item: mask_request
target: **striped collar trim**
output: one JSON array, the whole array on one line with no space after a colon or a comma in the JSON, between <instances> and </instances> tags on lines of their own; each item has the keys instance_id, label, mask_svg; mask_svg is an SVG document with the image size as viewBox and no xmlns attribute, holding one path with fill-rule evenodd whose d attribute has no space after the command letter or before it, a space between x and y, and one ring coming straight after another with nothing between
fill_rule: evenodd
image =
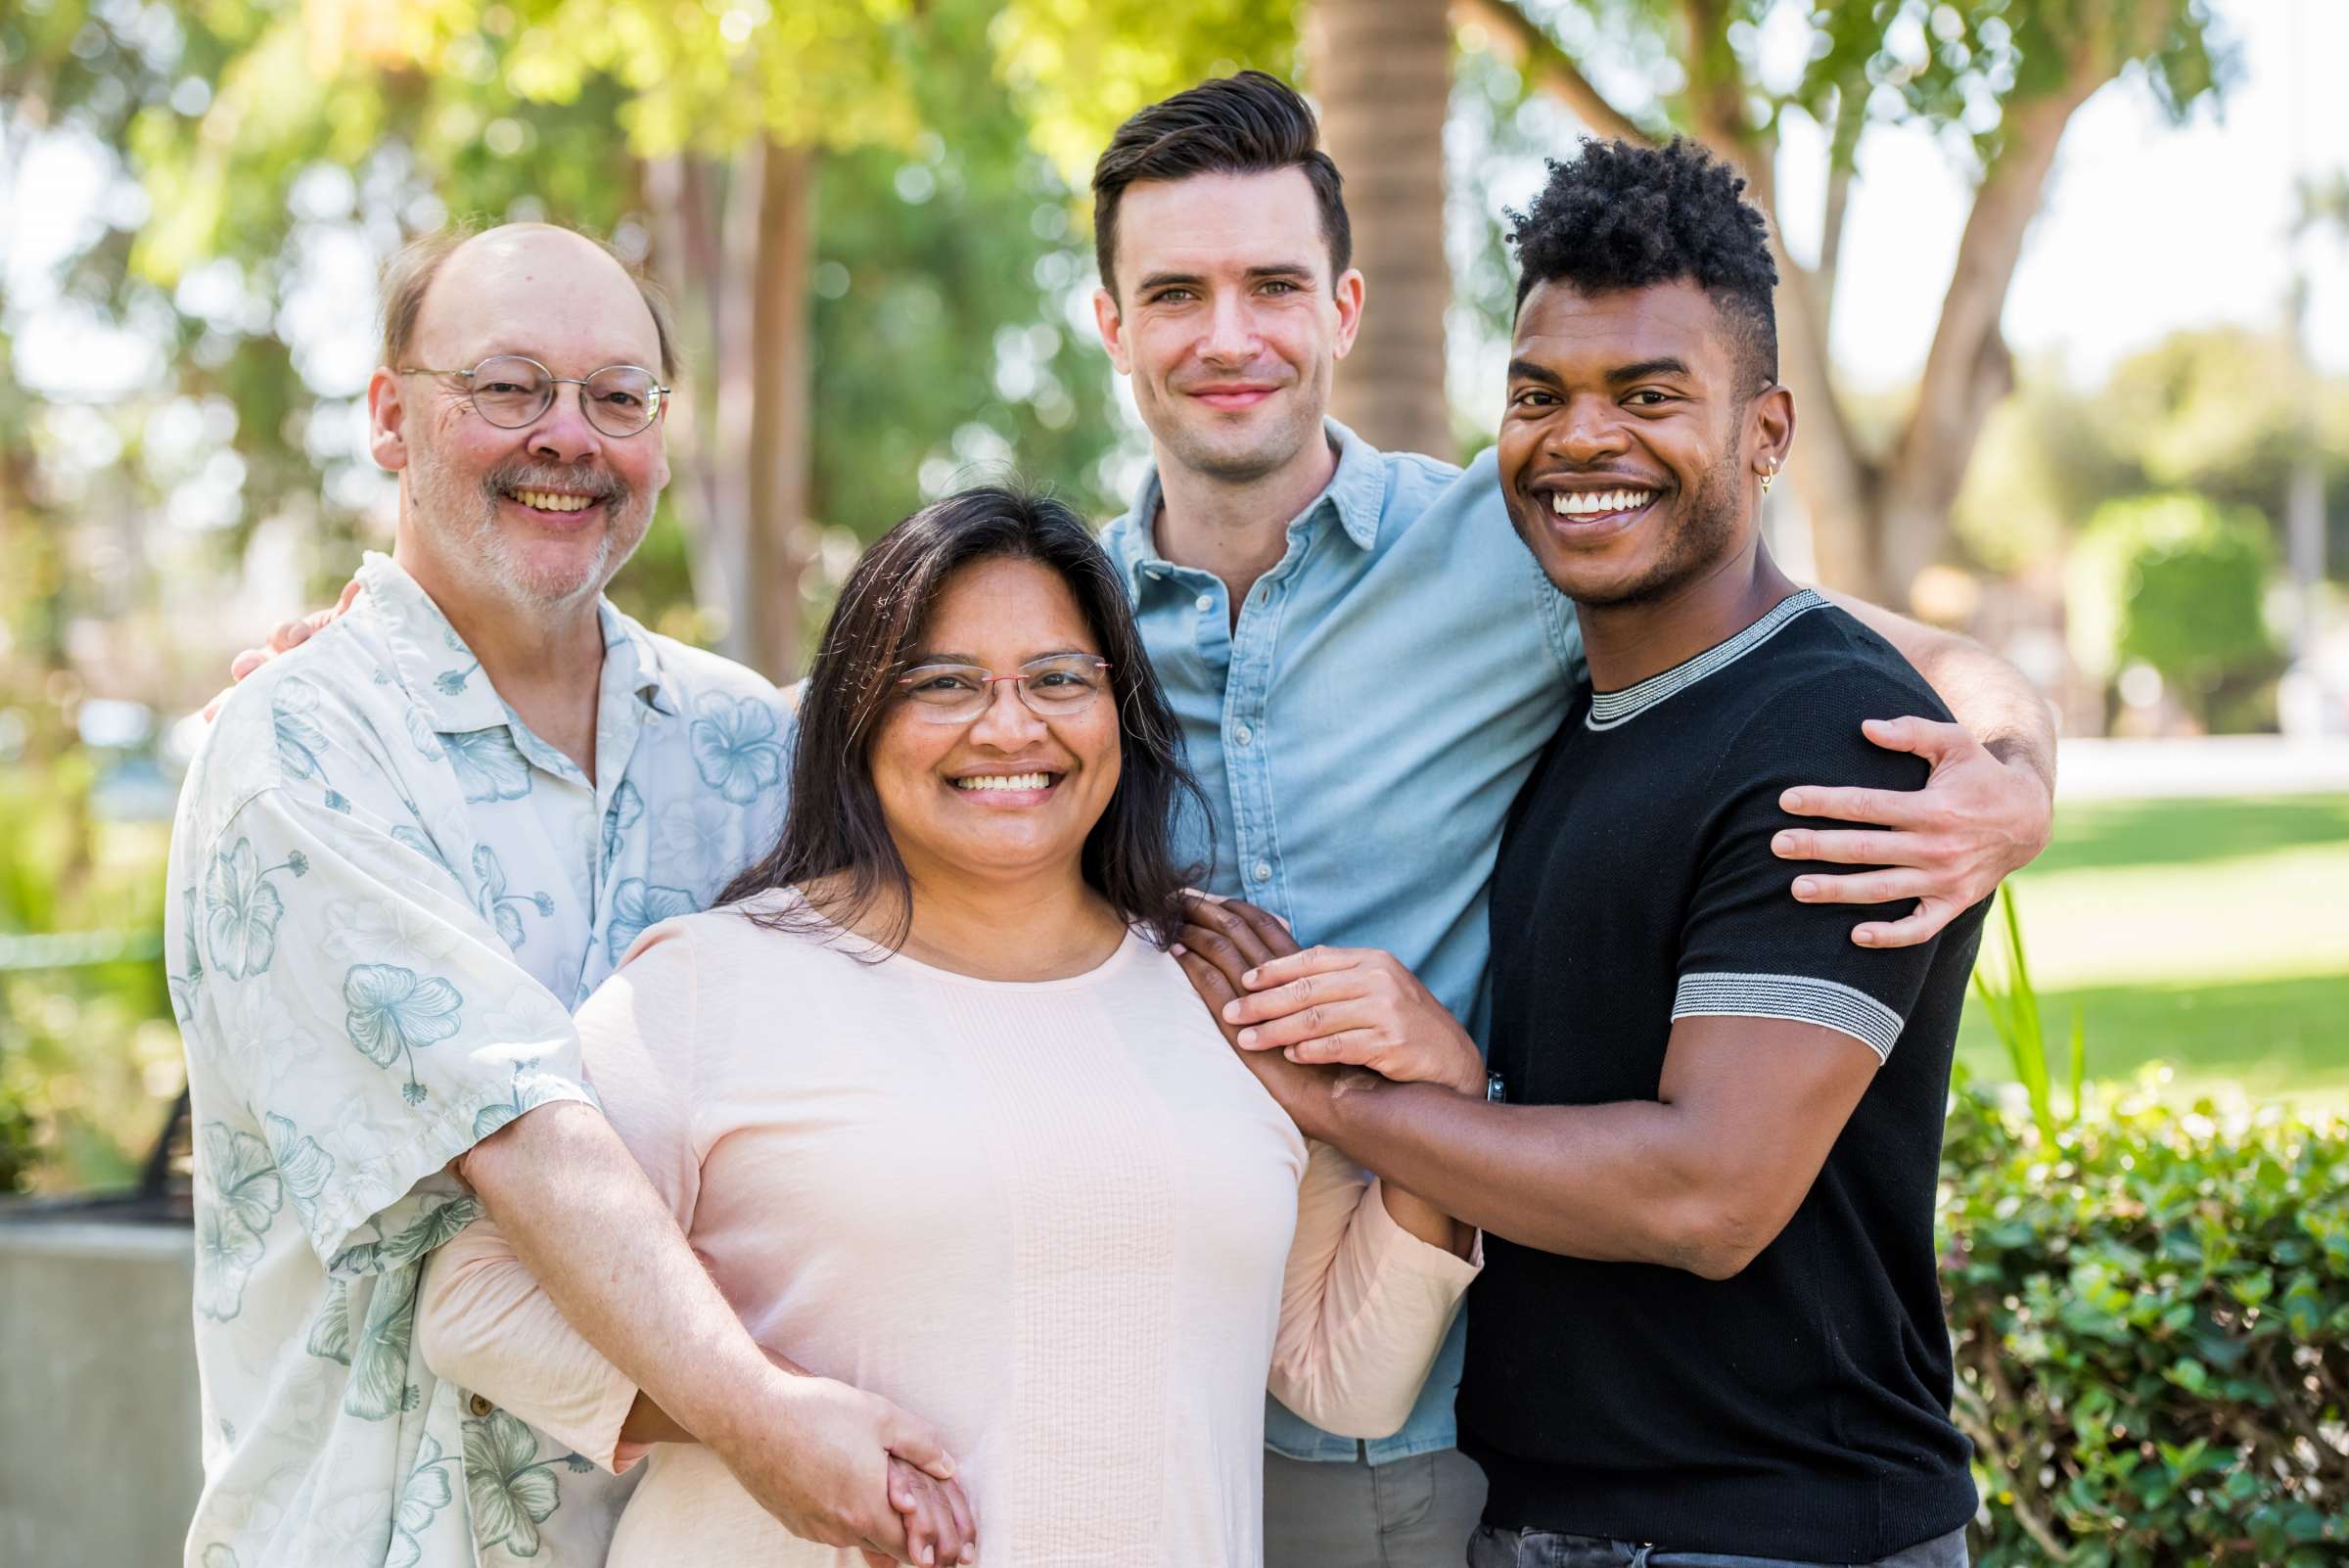
<instances>
[{"instance_id":1,"label":"striped collar trim","mask_svg":"<svg viewBox=\"0 0 2349 1568\"><path fill-rule=\"evenodd\" d=\"M1617 727L1752 653L1803 614L1826 607L1827 601L1807 587L1791 594L1739 633L1680 665L1620 691L1595 694L1585 725L1593 732Z\"/></svg>"}]
</instances>

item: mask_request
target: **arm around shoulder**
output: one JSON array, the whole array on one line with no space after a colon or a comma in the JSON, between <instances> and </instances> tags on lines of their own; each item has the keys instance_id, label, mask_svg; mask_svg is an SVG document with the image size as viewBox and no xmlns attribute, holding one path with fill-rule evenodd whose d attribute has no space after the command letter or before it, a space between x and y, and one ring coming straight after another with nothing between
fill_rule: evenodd
<instances>
[{"instance_id":1,"label":"arm around shoulder","mask_svg":"<svg viewBox=\"0 0 2349 1568\"><path fill-rule=\"evenodd\" d=\"M1847 594L1827 593L1826 597L1886 640L1926 679L1956 719L1984 751L2003 764L2031 773L2051 799L2055 781L2056 736L2053 710L2018 669L1968 636L1931 626Z\"/></svg>"},{"instance_id":2,"label":"arm around shoulder","mask_svg":"<svg viewBox=\"0 0 2349 1568\"><path fill-rule=\"evenodd\" d=\"M1966 725L1926 717L1888 681L1877 702L1821 709L1829 750L1787 780L1778 802L1790 816L1833 819L1822 828L1790 821L1773 843L1781 860L1825 862L1790 882L1791 897L1808 904L1907 904L1906 913L1862 922L1848 933L1862 946L1894 947L1922 943L1994 892L1999 882L2036 857L2052 836L2053 739L2050 712L2012 669L1964 640L1917 626L1916 631L1962 649L1959 662L1998 671L1997 679L2020 690L2021 726L2007 730L2011 762L2001 761ZM1924 772L1912 782L1886 778L1879 763L1901 753L1921 761ZM1945 684L1937 694L1963 718L1971 716ZM1838 758L1831 753L1837 743L1855 749ZM1948 678L1920 669L1930 682ZM1846 873L1853 864L1877 869ZM1996 717L1983 727L1999 734Z\"/></svg>"}]
</instances>

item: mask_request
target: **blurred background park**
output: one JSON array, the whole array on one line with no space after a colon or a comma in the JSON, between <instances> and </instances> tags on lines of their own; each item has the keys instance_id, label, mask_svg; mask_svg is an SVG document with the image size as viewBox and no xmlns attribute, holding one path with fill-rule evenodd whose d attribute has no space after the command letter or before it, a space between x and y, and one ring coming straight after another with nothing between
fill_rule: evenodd
<instances>
[{"instance_id":1,"label":"blurred background park","mask_svg":"<svg viewBox=\"0 0 2349 1568\"><path fill-rule=\"evenodd\" d=\"M615 598L653 626L790 676L862 541L963 479L1013 467L1106 520L1137 481L1147 443L1092 334L1087 175L1110 127L1135 108L1207 74L1256 65L1297 79L1316 101L1347 185L1370 307L1336 411L1378 443L1466 457L1497 418L1510 297L1506 211L1581 135L1695 136L1744 166L1782 242L1781 339L1801 435L1769 527L1794 571L1973 632L2042 685L2067 736L2056 845L2015 887L2055 1078L2076 1019L2090 1072L2197 1118L2164 1146L2266 1148L2293 1182L2342 1145L2288 1141L2349 1105L2349 126L2338 97L2349 9L2335 0L7 0L0 8L0 1193L58 1194L132 1183L182 1081L161 951L161 866L176 786L232 653L335 593L364 549L389 545L392 487L363 448L375 266L404 239L456 217L563 219L642 259L678 304L686 365L668 430L678 476ZM2348 1537L2349 1449L2336 1402L2285 1456L2333 1488L2235 1529L2265 1562ZM2293 1209L2269 1268L2332 1258L2292 1330L2349 1340L2349 1215L2328 1232ZM1961 1055L1977 1082L2034 1081L2010 990L1971 1011ZM2062 1101L2040 1084L2016 1142L1983 1155L2038 1192ZM2214 1461L2198 1449L2164 1456L2180 1498ZM2091 1527L2050 1502L2029 1543ZM2012 1193L1982 1197L1982 1226L2015 1224ZM2030 1316L2021 1285L1985 1310Z\"/></svg>"},{"instance_id":2,"label":"blurred background park","mask_svg":"<svg viewBox=\"0 0 2349 1568\"><path fill-rule=\"evenodd\" d=\"M374 267L402 239L453 217L557 217L606 235L664 281L679 306L688 365L668 427L679 477L616 596L656 627L791 674L858 543L958 480L1009 464L1107 518L1132 488L1146 446L1090 327L1089 161L1131 109L1211 72L1263 65L1308 86L1346 174L1371 301L1361 346L1341 374L1339 413L1381 444L1465 456L1495 423L1510 293L1505 211L1581 134L1695 135L1744 164L1783 240L1782 338L1802 431L1771 528L1795 570L1982 636L2041 682L2075 746L2057 848L2019 884L2042 990L2083 1014L2100 1075L2166 1061L2183 1082L2349 1104L2349 124L2326 63L2349 53L2349 7L2316 0L13 0L0 14L0 1188L83 1188L126 1181L178 1086L177 1045L158 953L161 859L176 782L232 652L335 592L363 549L388 544L392 484L363 451ZM1996 1070L1999 1051L1977 1017L1968 1056Z\"/></svg>"}]
</instances>

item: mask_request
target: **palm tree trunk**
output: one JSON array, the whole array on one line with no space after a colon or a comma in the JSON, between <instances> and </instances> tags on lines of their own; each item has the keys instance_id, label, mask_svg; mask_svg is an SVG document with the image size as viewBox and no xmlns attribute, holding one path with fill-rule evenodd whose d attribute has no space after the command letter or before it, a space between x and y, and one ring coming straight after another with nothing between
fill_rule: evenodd
<instances>
[{"instance_id":1,"label":"palm tree trunk","mask_svg":"<svg viewBox=\"0 0 2349 1568\"><path fill-rule=\"evenodd\" d=\"M1451 454L1454 446L1446 386L1445 318L1452 291L1445 250L1445 175L1443 142L1453 47L1446 0L1315 0L1307 26L1308 78L1319 101L1325 146L1345 177L1357 263L1367 279L1365 314L1350 361L1337 380L1332 406L1334 415L1381 448Z\"/></svg>"},{"instance_id":2,"label":"palm tree trunk","mask_svg":"<svg viewBox=\"0 0 2349 1568\"><path fill-rule=\"evenodd\" d=\"M2031 220L2043 202L2061 138L2075 110L2119 69L2099 62L2074 70L2057 89L2006 109L2006 144L1985 174L1969 212L1910 418L1885 465L1881 514L1875 519L1883 589L1904 599L1916 574L1935 560L1947 541L1949 521L1985 418L2012 387L2012 363L1999 324Z\"/></svg>"}]
</instances>

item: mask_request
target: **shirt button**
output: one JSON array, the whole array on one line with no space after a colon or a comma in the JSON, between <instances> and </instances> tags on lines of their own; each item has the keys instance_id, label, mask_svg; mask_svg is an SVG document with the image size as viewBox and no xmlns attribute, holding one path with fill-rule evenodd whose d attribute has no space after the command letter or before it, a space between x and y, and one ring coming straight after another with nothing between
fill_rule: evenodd
<instances>
[{"instance_id":1,"label":"shirt button","mask_svg":"<svg viewBox=\"0 0 2349 1568\"><path fill-rule=\"evenodd\" d=\"M1196 598L1195 605L1196 609L1202 612L1212 610L1214 603L1212 596L1203 592Z\"/></svg>"},{"instance_id":2,"label":"shirt button","mask_svg":"<svg viewBox=\"0 0 2349 1568\"><path fill-rule=\"evenodd\" d=\"M1261 883L1268 881L1272 873L1272 869L1267 861L1259 860L1253 868L1252 874L1255 881Z\"/></svg>"},{"instance_id":3,"label":"shirt button","mask_svg":"<svg viewBox=\"0 0 2349 1568\"><path fill-rule=\"evenodd\" d=\"M485 1397L477 1393L471 1396L468 1407L475 1418L487 1418L493 1411L495 1407Z\"/></svg>"},{"instance_id":4,"label":"shirt button","mask_svg":"<svg viewBox=\"0 0 2349 1568\"><path fill-rule=\"evenodd\" d=\"M1252 742L1252 729L1247 724L1239 724L1234 731L1234 740L1238 745L1245 746Z\"/></svg>"}]
</instances>

